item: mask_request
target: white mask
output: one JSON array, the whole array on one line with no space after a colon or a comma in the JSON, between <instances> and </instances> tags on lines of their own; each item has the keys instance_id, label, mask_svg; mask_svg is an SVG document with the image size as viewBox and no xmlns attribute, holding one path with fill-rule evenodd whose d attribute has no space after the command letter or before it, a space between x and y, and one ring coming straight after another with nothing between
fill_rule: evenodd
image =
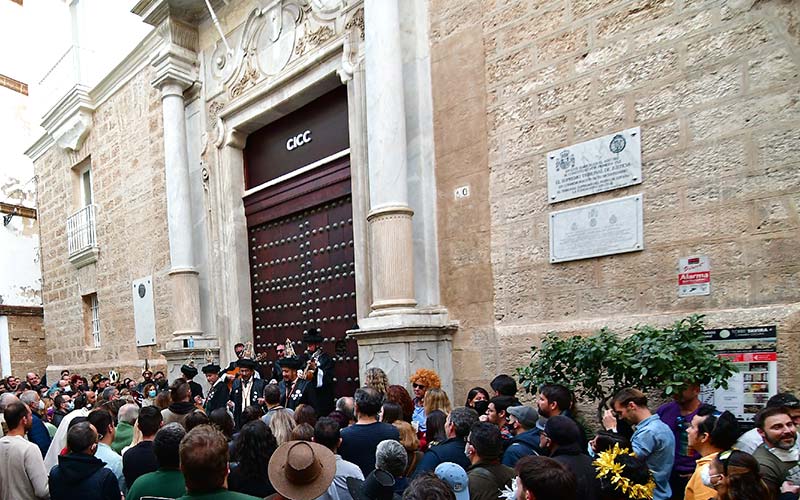
<instances>
[{"instance_id":1,"label":"white mask","mask_svg":"<svg viewBox=\"0 0 800 500\"><path fill-rule=\"evenodd\" d=\"M43 411L45 409L45 405L43 401L39 400L38 405L38 407L39 411Z\"/></svg>"},{"instance_id":2,"label":"white mask","mask_svg":"<svg viewBox=\"0 0 800 500\"><path fill-rule=\"evenodd\" d=\"M590 458L596 458L596 453L591 444L592 443L587 443L587 452Z\"/></svg>"},{"instance_id":3,"label":"white mask","mask_svg":"<svg viewBox=\"0 0 800 500\"><path fill-rule=\"evenodd\" d=\"M702 483L705 486L709 488L714 488L714 486L711 482L711 478L710 473L708 467L708 465L704 465L706 466L703 466L700 472Z\"/></svg>"}]
</instances>

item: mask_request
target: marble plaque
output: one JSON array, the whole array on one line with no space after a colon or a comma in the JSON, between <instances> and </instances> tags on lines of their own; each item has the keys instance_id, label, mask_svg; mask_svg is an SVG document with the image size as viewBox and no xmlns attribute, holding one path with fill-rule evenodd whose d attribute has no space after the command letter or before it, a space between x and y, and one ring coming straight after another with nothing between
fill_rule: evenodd
<instances>
[{"instance_id":1,"label":"marble plaque","mask_svg":"<svg viewBox=\"0 0 800 500\"><path fill-rule=\"evenodd\" d=\"M132 291L134 311L134 324L137 347L156 344L154 306L152 276L147 276L132 282Z\"/></svg>"},{"instance_id":2,"label":"marble plaque","mask_svg":"<svg viewBox=\"0 0 800 500\"><path fill-rule=\"evenodd\" d=\"M547 153L548 191L548 202L554 203L637 184L642 183L641 154L641 135L639 126Z\"/></svg>"},{"instance_id":3,"label":"marble plaque","mask_svg":"<svg viewBox=\"0 0 800 500\"><path fill-rule=\"evenodd\" d=\"M644 246L643 239L643 210L642 195L640 194L550 213L549 219L550 237L550 263L561 262L642 250Z\"/></svg>"}]
</instances>

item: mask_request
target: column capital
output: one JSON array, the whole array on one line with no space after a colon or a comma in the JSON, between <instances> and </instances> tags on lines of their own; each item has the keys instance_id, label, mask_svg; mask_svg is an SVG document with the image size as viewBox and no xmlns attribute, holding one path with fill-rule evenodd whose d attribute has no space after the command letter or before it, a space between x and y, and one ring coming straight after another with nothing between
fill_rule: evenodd
<instances>
[{"instance_id":1,"label":"column capital","mask_svg":"<svg viewBox=\"0 0 800 500\"><path fill-rule=\"evenodd\" d=\"M163 46L153 58L150 63L155 69L156 76L151 82L153 86L161 90L164 95L175 93L182 93L196 82L198 78L197 59L196 53L176 44L168 43Z\"/></svg>"}]
</instances>

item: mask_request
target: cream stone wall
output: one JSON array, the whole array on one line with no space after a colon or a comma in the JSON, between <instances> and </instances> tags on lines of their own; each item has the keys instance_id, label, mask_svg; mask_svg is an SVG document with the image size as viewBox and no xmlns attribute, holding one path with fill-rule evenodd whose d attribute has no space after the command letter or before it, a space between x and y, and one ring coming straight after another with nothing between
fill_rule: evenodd
<instances>
[{"instance_id":1,"label":"cream stone wall","mask_svg":"<svg viewBox=\"0 0 800 500\"><path fill-rule=\"evenodd\" d=\"M800 21L796 1L776 0L734 2L675 0L476 1L430 3L442 300L461 327L454 337L455 395L527 362L529 347L549 331L566 334L591 332L605 325L622 330L639 323L666 324L691 313L706 313L709 327L778 325L780 389L800 390L800 263L797 259L800 195ZM545 152L633 126L642 126L643 184L552 205L548 205ZM645 251L558 264L548 263L548 212L643 192ZM702 253L711 258L712 294L705 297L677 298L677 258ZM469 185L471 197L455 200L454 188Z\"/></svg>"},{"instance_id":2,"label":"cream stone wall","mask_svg":"<svg viewBox=\"0 0 800 500\"><path fill-rule=\"evenodd\" d=\"M39 182L39 211L42 247L44 326L47 336L48 372L51 376L63 367L85 374L116 368L123 376L139 376L146 357L155 369L164 367L157 351L171 334L172 324L167 276L169 261L161 108L160 95L150 82L153 76L149 67L137 74L98 108L93 115L93 127L84 144L75 152L52 146L35 164ZM66 219L78 208L69 195L73 185L73 168L87 158L91 158L94 200L97 206L97 237L99 253L96 263L78 269L67 259ZM149 275L153 275L157 346L136 348L131 287L131 281ZM97 292L100 320L101 348L87 345L84 330L82 295Z\"/></svg>"}]
</instances>

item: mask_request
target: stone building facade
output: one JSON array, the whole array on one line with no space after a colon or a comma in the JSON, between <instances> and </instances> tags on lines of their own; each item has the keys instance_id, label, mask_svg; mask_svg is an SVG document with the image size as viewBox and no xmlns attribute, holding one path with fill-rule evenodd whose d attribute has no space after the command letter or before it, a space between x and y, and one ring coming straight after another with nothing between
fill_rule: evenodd
<instances>
[{"instance_id":1,"label":"stone building facade","mask_svg":"<svg viewBox=\"0 0 800 500\"><path fill-rule=\"evenodd\" d=\"M117 367L130 376L144 364L176 366L191 356L200 361L207 351L227 364L236 341L252 341L260 353L312 326L320 327L353 385L366 367L381 366L397 384L418 366L438 369L457 402L467 389L526 362L527 352L546 332L583 333L607 326L624 330L638 323L666 324L693 312L705 313L710 327L777 325L780 388L800 389L794 363L800 343L797 249L800 194L798 116L800 46L798 9L792 1L466 1L332 0L212 3L214 16L201 3L142 0L133 10L156 29L97 88L74 91L44 119L48 134L29 150L39 173L45 316L49 370ZM636 126L642 128L642 183L553 205L548 203L546 153L562 147ZM643 251L560 263L549 261L549 213L631 194L643 194ZM89 163L95 180L96 246L76 263L69 258L64 223L81 202L75 179ZM301 125L335 91L346 96L346 113L335 122L348 130L348 148L326 149L320 130ZM679 298L675 290L678 258L704 254L713 262L711 295ZM137 348L131 284L151 276L155 303L154 342ZM284 172L254 151L270 142L286 122L299 133L277 137L281 156L313 149L317 156ZM94 347L85 331L86 297L94 294L99 305L101 345ZM291 274L278 274L272 249L300 241L300 248L282 257L299 263ZM330 313L344 294L324 292L335 273L353 301ZM326 246L313 238L343 223L345 239ZM320 263L346 244L348 258L335 266ZM334 219L329 210L346 205L352 215ZM330 223L302 229L322 212ZM275 300L297 288L297 298Z\"/></svg>"},{"instance_id":2,"label":"stone building facade","mask_svg":"<svg viewBox=\"0 0 800 500\"><path fill-rule=\"evenodd\" d=\"M27 68L12 57L4 57L0 64L0 114L3 118L0 128L0 312L0 377L23 376L30 371L42 372L46 365L46 353L42 323L42 305L38 223L36 205L36 187L33 164L24 154L25 148L36 138L30 105ZM19 23L22 9L20 5L8 3L0 6L0 19L9 24ZM10 42L17 33L3 26L0 42Z\"/></svg>"}]
</instances>

